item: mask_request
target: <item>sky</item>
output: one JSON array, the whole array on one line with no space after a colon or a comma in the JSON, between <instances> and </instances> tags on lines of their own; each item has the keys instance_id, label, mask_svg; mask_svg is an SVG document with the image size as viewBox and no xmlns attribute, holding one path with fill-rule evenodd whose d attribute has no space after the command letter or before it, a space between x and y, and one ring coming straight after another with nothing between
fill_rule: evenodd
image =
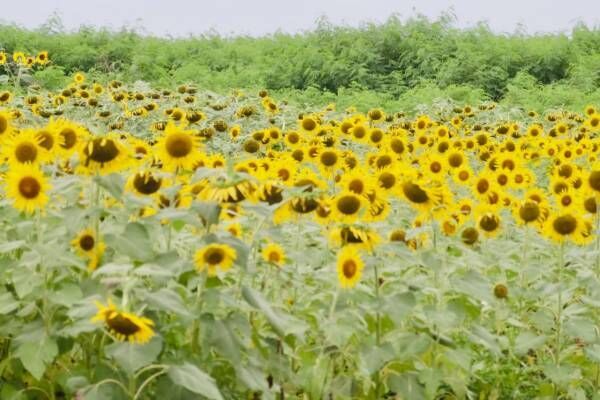
<instances>
[{"instance_id":1,"label":"sky","mask_svg":"<svg viewBox=\"0 0 600 400\"><path fill-rule=\"evenodd\" d=\"M578 22L600 27L600 0L334 0L17 0L0 0L1 8L0 21L32 28L40 26L54 13L60 16L65 27L73 31L83 24L118 29L124 26L133 27L144 34L179 37L205 33L212 30L224 35L242 35L261 36L279 31L294 33L314 28L319 17L326 17L332 24L355 26L368 22L383 22L393 13L404 19L420 14L434 20L447 11L457 17L456 26L469 27L479 22L486 22L493 31L501 33L511 33L518 29L527 33L552 32L567 32Z\"/></svg>"}]
</instances>

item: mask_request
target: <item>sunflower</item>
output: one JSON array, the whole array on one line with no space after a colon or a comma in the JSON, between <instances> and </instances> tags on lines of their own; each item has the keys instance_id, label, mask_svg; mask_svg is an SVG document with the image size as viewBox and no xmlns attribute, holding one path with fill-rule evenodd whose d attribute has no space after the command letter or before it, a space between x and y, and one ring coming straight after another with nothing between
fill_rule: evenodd
<instances>
[{"instance_id":1,"label":"sunflower","mask_svg":"<svg viewBox=\"0 0 600 400\"><path fill-rule=\"evenodd\" d=\"M336 171L341 166L342 158L338 151L332 148L328 148L319 151L317 159L317 165L323 176L328 177L332 176Z\"/></svg>"},{"instance_id":2,"label":"sunflower","mask_svg":"<svg viewBox=\"0 0 600 400\"><path fill-rule=\"evenodd\" d=\"M4 110L0 110L0 142L4 142L4 141L12 136L13 128L11 122L13 118L12 113Z\"/></svg>"},{"instance_id":3,"label":"sunflower","mask_svg":"<svg viewBox=\"0 0 600 400\"><path fill-rule=\"evenodd\" d=\"M228 245L224 244L220 244L212 243L196 251L194 258L195 265L198 271L201 272L207 270L209 276L215 276L217 273L217 269L224 271L229 270L237 258L236 250Z\"/></svg>"},{"instance_id":4,"label":"sunflower","mask_svg":"<svg viewBox=\"0 0 600 400\"><path fill-rule=\"evenodd\" d=\"M162 162L165 170L171 171L175 171L179 169L190 170L203 158L200 149L199 137L194 136L194 130L185 130L180 127L176 126L173 122L169 122L155 146L157 156Z\"/></svg>"},{"instance_id":5,"label":"sunflower","mask_svg":"<svg viewBox=\"0 0 600 400\"><path fill-rule=\"evenodd\" d=\"M556 211L550 214L543 227L543 235L555 242L560 243L570 240L578 245L582 245L588 242L591 238L589 221L586 220L580 213L572 211Z\"/></svg>"},{"instance_id":6,"label":"sunflower","mask_svg":"<svg viewBox=\"0 0 600 400\"><path fill-rule=\"evenodd\" d=\"M142 170L135 173L129 177L126 187L131 191L137 195L142 196L148 196L157 193L160 189L164 180L154 172L147 170Z\"/></svg>"},{"instance_id":7,"label":"sunflower","mask_svg":"<svg viewBox=\"0 0 600 400\"><path fill-rule=\"evenodd\" d=\"M514 204L513 211L514 217L518 224L522 225L533 224L541 224L544 220L545 216L547 215L546 211L541 204L532 200L525 200Z\"/></svg>"},{"instance_id":8,"label":"sunflower","mask_svg":"<svg viewBox=\"0 0 600 400\"><path fill-rule=\"evenodd\" d=\"M72 240L71 244L75 249L78 254L88 259L88 268L91 272L96 269L105 249L105 245L103 241L98 240L93 230L88 228L80 232L75 239Z\"/></svg>"},{"instance_id":9,"label":"sunflower","mask_svg":"<svg viewBox=\"0 0 600 400\"><path fill-rule=\"evenodd\" d=\"M79 148L89 136L89 133L86 128L66 119L59 119L55 120L51 120L47 126L48 130L53 131L57 139L58 148L57 149L59 155L65 159L70 157L75 152L79 150Z\"/></svg>"},{"instance_id":10,"label":"sunflower","mask_svg":"<svg viewBox=\"0 0 600 400\"><path fill-rule=\"evenodd\" d=\"M2 65L6 64L7 60L7 56L5 52L4 51L0 51L0 65Z\"/></svg>"},{"instance_id":11,"label":"sunflower","mask_svg":"<svg viewBox=\"0 0 600 400\"><path fill-rule=\"evenodd\" d=\"M283 248L279 245L275 243L270 243L263 248L262 253L263 260L267 262L275 265L281 267L285 262L286 257Z\"/></svg>"},{"instance_id":12,"label":"sunflower","mask_svg":"<svg viewBox=\"0 0 600 400\"><path fill-rule=\"evenodd\" d=\"M342 288L352 288L356 286L362 275L364 264L357 249L354 247L345 247L338 253L337 264L337 268L339 283Z\"/></svg>"},{"instance_id":13,"label":"sunflower","mask_svg":"<svg viewBox=\"0 0 600 400\"><path fill-rule=\"evenodd\" d=\"M38 53L36 57L36 62L41 65L44 65L48 63L49 61L48 51L42 51Z\"/></svg>"},{"instance_id":14,"label":"sunflower","mask_svg":"<svg viewBox=\"0 0 600 400\"><path fill-rule=\"evenodd\" d=\"M375 245L379 243L381 239L377 233L367 228L356 226L343 226L345 227L333 229L330 234L330 238L336 245L356 247L365 249L369 251L372 251Z\"/></svg>"},{"instance_id":15,"label":"sunflower","mask_svg":"<svg viewBox=\"0 0 600 400\"><path fill-rule=\"evenodd\" d=\"M483 204L478 207L476 211L477 228L484 233L485 236L491 237L495 236L499 233L501 226L501 219L495 207Z\"/></svg>"},{"instance_id":16,"label":"sunflower","mask_svg":"<svg viewBox=\"0 0 600 400\"><path fill-rule=\"evenodd\" d=\"M38 164L50 160L51 156L47 149L40 145L42 140L38 135L36 130L32 129L26 129L21 131L7 140L2 150L10 165L33 164Z\"/></svg>"},{"instance_id":17,"label":"sunflower","mask_svg":"<svg viewBox=\"0 0 600 400\"><path fill-rule=\"evenodd\" d=\"M84 73L82 72L78 72L73 75L73 81L78 84L80 84L84 83L86 78Z\"/></svg>"},{"instance_id":18,"label":"sunflower","mask_svg":"<svg viewBox=\"0 0 600 400\"><path fill-rule=\"evenodd\" d=\"M108 174L122 170L128 167L129 163L129 150L115 134L108 133L108 135L99 137L93 137L87 140L86 144L80 148L81 172L92 173Z\"/></svg>"},{"instance_id":19,"label":"sunflower","mask_svg":"<svg viewBox=\"0 0 600 400\"><path fill-rule=\"evenodd\" d=\"M422 212L428 212L441 205L444 201L445 197L443 188L439 186L435 187L427 187L424 182L411 178L407 178L400 185L401 196L414 208Z\"/></svg>"},{"instance_id":20,"label":"sunflower","mask_svg":"<svg viewBox=\"0 0 600 400\"><path fill-rule=\"evenodd\" d=\"M13 200L13 206L17 209L26 213L31 214L45 206L48 201L48 197L46 192L51 188L42 172L38 167L28 164L13 165L6 175L5 181L6 183L6 195Z\"/></svg>"},{"instance_id":21,"label":"sunflower","mask_svg":"<svg viewBox=\"0 0 600 400\"><path fill-rule=\"evenodd\" d=\"M200 199L208 201L214 201L220 203L237 203L245 200L253 195L256 189L255 185L245 177L240 175L227 176L225 175L219 175L221 176L213 177L207 181L206 185L199 194Z\"/></svg>"},{"instance_id":22,"label":"sunflower","mask_svg":"<svg viewBox=\"0 0 600 400\"><path fill-rule=\"evenodd\" d=\"M343 223L351 223L356 221L364 210L366 203L365 197L350 191L343 191L334 198L331 203L331 207L333 211L333 220Z\"/></svg>"},{"instance_id":23,"label":"sunflower","mask_svg":"<svg viewBox=\"0 0 600 400\"><path fill-rule=\"evenodd\" d=\"M106 306L99 302L95 302L98 309L97 314L92 318L92 322L102 322L107 330L119 341L126 341L131 343L144 344L148 342L155 334L153 330L154 324L150 319L143 317L117 309L115 305L109 300Z\"/></svg>"}]
</instances>

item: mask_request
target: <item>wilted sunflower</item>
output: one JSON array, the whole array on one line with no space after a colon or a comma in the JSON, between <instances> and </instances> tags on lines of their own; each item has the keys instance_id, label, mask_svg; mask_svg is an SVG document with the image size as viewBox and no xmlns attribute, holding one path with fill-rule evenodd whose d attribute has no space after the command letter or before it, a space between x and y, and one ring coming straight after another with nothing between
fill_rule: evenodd
<instances>
[{"instance_id":1,"label":"wilted sunflower","mask_svg":"<svg viewBox=\"0 0 600 400\"><path fill-rule=\"evenodd\" d=\"M226 271L230 269L237 257L236 250L228 245L224 244L220 244L212 243L198 250L195 254L194 260L197 270L201 272L207 270L209 276L214 276L217 274L217 270Z\"/></svg>"},{"instance_id":2,"label":"wilted sunflower","mask_svg":"<svg viewBox=\"0 0 600 400\"><path fill-rule=\"evenodd\" d=\"M285 263L285 257L286 259L285 253L282 247L275 243L270 243L264 247L262 251L262 256L264 261L268 262L280 267Z\"/></svg>"},{"instance_id":3,"label":"wilted sunflower","mask_svg":"<svg viewBox=\"0 0 600 400\"><path fill-rule=\"evenodd\" d=\"M6 175L5 181L6 183L6 191L7 197L13 200L13 206L20 211L31 214L45 206L48 201L47 191L51 188L41 170L34 165L22 164L12 166Z\"/></svg>"},{"instance_id":4,"label":"wilted sunflower","mask_svg":"<svg viewBox=\"0 0 600 400\"><path fill-rule=\"evenodd\" d=\"M333 229L330 234L330 238L337 246L348 246L355 247L372 251L375 245L379 243L381 239L377 233L370 229L357 226L343 226L345 227Z\"/></svg>"},{"instance_id":5,"label":"wilted sunflower","mask_svg":"<svg viewBox=\"0 0 600 400\"><path fill-rule=\"evenodd\" d=\"M400 185L400 191L403 198L414 208L422 212L429 212L442 203L444 199L443 190L441 187L427 187L422 181L410 178L404 180Z\"/></svg>"},{"instance_id":6,"label":"wilted sunflower","mask_svg":"<svg viewBox=\"0 0 600 400\"><path fill-rule=\"evenodd\" d=\"M255 185L246 178L242 176L232 175L234 176L227 176L223 174L216 177L212 177L206 184L199 194L199 196L202 200L213 201L220 203L235 203L240 202L251 196L255 190Z\"/></svg>"},{"instance_id":7,"label":"wilted sunflower","mask_svg":"<svg viewBox=\"0 0 600 400\"><path fill-rule=\"evenodd\" d=\"M338 255L337 262L337 268L339 283L342 288L352 288L356 286L362 275L364 264L357 249L354 247L344 247Z\"/></svg>"},{"instance_id":8,"label":"wilted sunflower","mask_svg":"<svg viewBox=\"0 0 600 400\"><path fill-rule=\"evenodd\" d=\"M101 241L97 239L93 230L88 228L80 232L75 239L72 240L71 244L78 254L88 259L88 268L91 272L96 269L105 249L105 244Z\"/></svg>"},{"instance_id":9,"label":"wilted sunflower","mask_svg":"<svg viewBox=\"0 0 600 400\"><path fill-rule=\"evenodd\" d=\"M200 139L194 135L194 130L186 130L180 127L176 126L173 122L169 122L155 145L156 154L163 164L164 169L168 171L175 171L179 169L192 170L197 163L202 159L202 153L200 150Z\"/></svg>"},{"instance_id":10,"label":"wilted sunflower","mask_svg":"<svg viewBox=\"0 0 600 400\"><path fill-rule=\"evenodd\" d=\"M111 333L118 341L126 341L131 343L144 344L148 342L155 334L153 330L154 322L147 318L138 316L134 314L123 311L117 309L110 299L106 306L99 302L95 302L98 309L97 313L92 319L93 322L102 322L109 333Z\"/></svg>"}]
</instances>

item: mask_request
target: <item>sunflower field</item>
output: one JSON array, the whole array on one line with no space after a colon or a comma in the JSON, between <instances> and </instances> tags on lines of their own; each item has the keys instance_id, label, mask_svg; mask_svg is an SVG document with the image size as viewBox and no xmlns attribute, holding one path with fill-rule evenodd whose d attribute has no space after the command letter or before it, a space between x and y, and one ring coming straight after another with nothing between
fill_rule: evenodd
<instances>
[{"instance_id":1,"label":"sunflower field","mask_svg":"<svg viewBox=\"0 0 600 400\"><path fill-rule=\"evenodd\" d=\"M121 400L162 399L585 399L600 398L600 213L600 109L593 103L583 109L530 111L486 101L470 105L438 100L413 113L374 107L365 111L328 104L300 107L265 90L212 92L190 83L160 88L144 81L102 80L84 72L73 73L66 84L51 91L35 83L52 62L53 53L0 52L0 227L0 399L102 399Z\"/></svg>"}]
</instances>

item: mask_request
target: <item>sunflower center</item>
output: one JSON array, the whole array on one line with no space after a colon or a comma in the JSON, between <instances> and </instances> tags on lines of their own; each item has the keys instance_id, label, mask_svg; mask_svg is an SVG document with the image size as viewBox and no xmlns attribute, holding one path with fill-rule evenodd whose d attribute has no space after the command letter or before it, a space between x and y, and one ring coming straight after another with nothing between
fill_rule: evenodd
<instances>
[{"instance_id":1,"label":"sunflower center","mask_svg":"<svg viewBox=\"0 0 600 400\"><path fill-rule=\"evenodd\" d=\"M141 328L127 317L120 313L116 313L112 318L107 318L106 323L113 331L124 336L130 336L138 332Z\"/></svg>"},{"instance_id":2,"label":"sunflower center","mask_svg":"<svg viewBox=\"0 0 600 400\"><path fill-rule=\"evenodd\" d=\"M29 142L25 142L17 145L15 152L15 156L18 161L22 163L32 162L36 160L38 152L37 147L35 144Z\"/></svg>"},{"instance_id":3,"label":"sunflower center","mask_svg":"<svg viewBox=\"0 0 600 400\"><path fill-rule=\"evenodd\" d=\"M337 163L338 157L335 153L330 151L326 151L321 154L320 159L322 164L327 167L331 167Z\"/></svg>"},{"instance_id":4,"label":"sunflower center","mask_svg":"<svg viewBox=\"0 0 600 400\"><path fill-rule=\"evenodd\" d=\"M391 164L392 164L392 160L390 156L384 155L380 157L379 156L376 162L376 166L379 168L383 168Z\"/></svg>"},{"instance_id":5,"label":"sunflower center","mask_svg":"<svg viewBox=\"0 0 600 400\"><path fill-rule=\"evenodd\" d=\"M408 182L403 184L402 188L404 194L408 200L414 203L419 203L417 204L426 203L429 199L428 195L419 185L412 183Z\"/></svg>"},{"instance_id":6,"label":"sunflower center","mask_svg":"<svg viewBox=\"0 0 600 400\"><path fill-rule=\"evenodd\" d=\"M77 140L77 135L75 131L73 129L69 128L65 128L59 133L62 137L64 141L64 143L60 146L65 149L69 149L73 147L75 144Z\"/></svg>"},{"instance_id":7,"label":"sunflower center","mask_svg":"<svg viewBox=\"0 0 600 400\"><path fill-rule=\"evenodd\" d=\"M342 268L344 276L348 279L350 279L355 276L355 275L357 271L358 267L355 261L353 260L347 260L343 262Z\"/></svg>"},{"instance_id":8,"label":"sunflower center","mask_svg":"<svg viewBox=\"0 0 600 400\"><path fill-rule=\"evenodd\" d=\"M308 198L306 199L298 198L291 201L291 207L295 212L303 214L309 213L315 210L320 204L314 199Z\"/></svg>"},{"instance_id":9,"label":"sunflower center","mask_svg":"<svg viewBox=\"0 0 600 400\"><path fill-rule=\"evenodd\" d=\"M19 183L18 187L20 194L24 197L28 199L34 199L40 194L41 190L41 185L36 178L27 176L22 178Z\"/></svg>"},{"instance_id":10,"label":"sunflower center","mask_svg":"<svg viewBox=\"0 0 600 400\"><path fill-rule=\"evenodd\" d=\"M212 265L217 265L224 261L225 257L225 255L222 249L214 248L210 248L205 252L204 256L204 260L207 264Z\"/></svg>"},{"instance_id":11,"label":"sunflower center","mask_svg":"<svg viewBox=\"0 0 600 400\"><path fill-rule=\"evenodd\" d=\"M84 234L79 240L79 244L81 248L85 251L89 251L93 249L95 244L95 240L93 236L89 234Z\"/></svg>"},{"instance_id":12,"label":"sunflower center","mask_svg":"<svg viewBox=\"0 0 600 400\"><path fill-rule=\"evenodd\" d=\"M406 238L406 236L405 231L401 230L396 230L392 232L390 236L390 241L399 242L405 242Z\"/></svg>"},{"instance_id":13,"label":"sunflower center","mask_svg":"<svg viewBox=\"0 0 600 400\"><path fill-rule=\"evenodd\" d=\"M471 227L464 229L461 235L462 240L464 244L470 245L474 244L477 240L479 235L477 229Z\"/></svg>"},{"instance_id":14,"label":"sunflower center","mask_svg":"<svg viewBox=\"0 0 600 400\"><path fill-rule=\"evenodd\" d=\"M357 194L362 194L364 190L364 184L361 180L357 179L355 179L350 182L348 186L349 190Z\"/></svg>"},{"instance_id":15,"label":"sunflower center","mask_svg":"<svg viewBox=\"0 0 600 400\"><path fill-rule=\"evenodd\" d=\"M466 171L460 171L458 175L459 180L464 181L466 181L469 177L469 173Z\"/></svg>"},{"instance_id":16,"label":"sunflower center","mask_svg":"<svg viewBox=\"0 0 600 400\"><path fill-rule=\"evenodd\" d=\"M561 235L567 235L572 234L575 230L577 226L577 222L576 218L568 214L556 218L553 222L553 227L554 231Z\"/></svg>"},{"instance_id":17,"label":"sunflower center","mask_svg":"<svg viewBox=\"0 0 600 400\"><path fill-rule=\"evenodd\" d=\"M87 157L92 160L99 163L106 163L111 161L115 159L119 154L119 150L114 140L105 138L97 138L93 140L91 146L86 147L84 152Z\"/></svg>"},{"instance_id":18,"label":"sunflower center","mask_svg":"<svg viewBox=\"0 0 600 400\"><path fill-rule=\"evenodd\" d=\"M302 120L302 128L308 131L311 131L315 129L317 125L316 122L316 121L311 118L306 118Z\"/></svg>"},{"instance_id":19,"label":"sunflower center","mask_svg":"<svg viewBox=\"0 0 600 400\"><path fill-rule=\"evenodd\" d=\"M600 171L592 171L589 176L588 181L591 188L596 191L600 191Z\"/></svg>"},{"instance_id":20,"label":"sunflower center","mask_svg":"<svg viewBox=\"0 0 600 400\"><path fill-rule=\"evenodd\" d=\"M431 172L435 173L439 173L442 169L442 166L440 162L435 161L430 164L430 168Z\"/></svg>"},{"instance_id":21,"label":"sunflower center","mask_svg":"<svg viewBox=\"0 0 600 400\"><path fill-rule=\"evenodd\" d=\"M138 192L147 195L153 194L159 190L161 186L162 181L159 177L158 179L151 175L141 174L137 173L135 176L133 181L133 185Z\"/></svg>"},{"instance_id":22,"label":"sunflower center","mask_svg":"<svg viewBox=\"0 0 600 400\"><path fill-rule=\"evenodd\" d=\"M268 260L273 263L278 263L281 261L281 257L279 253L275 251L271 251L268 255Z\"/></svg>"},{"instance_id":23,"label":"sunflower center","mask_svg":"<svg viewBox=\"0 0 600 400\"><path fill-rule=\"evenodd\" d=\"M399 139L392 139L390 142L390 147L395 153L399 154L403 153L405 148L403 142Z\"/></svg>"},{"instance_id":24,"label":"sunflower center","mask_svg":"<svg viewBox=\"0 0 600 400\"><path fill-rule=\"evenodd\" d=\"M478 182L476 187L477 191L481 194L485 193L489 189L489 185L490 186L488 181L484 179L483 179Z\"/></svg>"},{"instance_id":25,"label":"sunflower center","mask_svg":"<svg viewBox=\"0 0 600 400\"><path fill-rule=\"evenodd\" d=\"M0 134L3 134L8 128L8 121L5 116L0 116Z\"/></svg>"},{"instance_id":26,"label":"sunflower center","mask_svg":"<svg viewBox=\"0 0 600 400\"><path fill-rule=\"evenodd\" d=\"M363 138L366 134L366 129L362 126L357 126L353 128L352 133L357 139L359 139Z\"/></svg>"},{"instance_id":27,"label":"sunflower center","mask_svg":"<svg viewBox=\"0 0 600 400\"><path fill-rule=\"evenodd\" d=\"M54 139L52 135L48 132L46 131L42 131L38 133L38 137L40 141L39 145L47 150L51 150L54 144Z\"/></svg>"},{"instance_id":28,"label":"sunflower center","mask_svg":"<svg viewBox=\"0 0 600 400\"><path fill-rule=\"evenodd\" d=\"M185 157L192 152L193 146L193 142L192 138L188 135L184 133L175 133L168 136L166 140L166 149L170 156L176 158L180 158Z\"/></svg>"},{"instance_id":29,"label":"sunflower center","mask_svg":"<svg viewBox=\"0 0 600 400\"><path fill-rule=\"evenodd\" d=\"M531 222L537 220L540 214L540 210L538 205L534 202L526 202L519 210L519 215L521 219L525 222Z\"/></svg>"},{"instance_id":30,"label":"sunflower center","mask_svg":"<svg viewBox=\"0 0 600 400\"><path fill-rule=\"evenodd\" d=\"M359 199L355 196L350 195L346 195L341 197L337 202L337 208L342 214L349 215L353 215L359 211L361 203Z\"/></svg>"},{"instance_id":31,"label":"sunflower center","mask_svg":"<svg viewBox=\"0 0 600 400\"><path fill-rule=\"evenodd\" d=\"M394 186L396 182L396 178L393 174L388 172L384 172L378 177L378 181L381 187L385 189L389 189Z\"/></svg>"},{"instance_id":32,"label":"sunflower center","mask_svg":"<svg viewBox=\"0 0 600 400\"><path fill-rule=\"evenodd\" d=\"M565 207L569 206L572 202L572 198L570 196L566 195L565 195L561 197L561 204Z\"/></svg>"},{"instance_id":33,"label":"sunflower center","mask_svg":"<svg viewBox=\"0 0 600 400\"><path fill-rule=\"evenodd\" d=\"M498 218L494 215L490 214L485 214L481 219L479 223L479 226L484 230L488 232L492 232L498 228L499 224L499 222Z\"/></svg>"},{"instance_id":34,"label":"sunflower center","mask_svg":"<svg viewBox=\"0 0 600 400\"><path fill-rule=\"evenodd\" d=\"M584 208L585 208L587 212L594 214L597 212L597 205L596 201L594 197L588 197L584 202Z\"/></svg>"}]
</instances>

